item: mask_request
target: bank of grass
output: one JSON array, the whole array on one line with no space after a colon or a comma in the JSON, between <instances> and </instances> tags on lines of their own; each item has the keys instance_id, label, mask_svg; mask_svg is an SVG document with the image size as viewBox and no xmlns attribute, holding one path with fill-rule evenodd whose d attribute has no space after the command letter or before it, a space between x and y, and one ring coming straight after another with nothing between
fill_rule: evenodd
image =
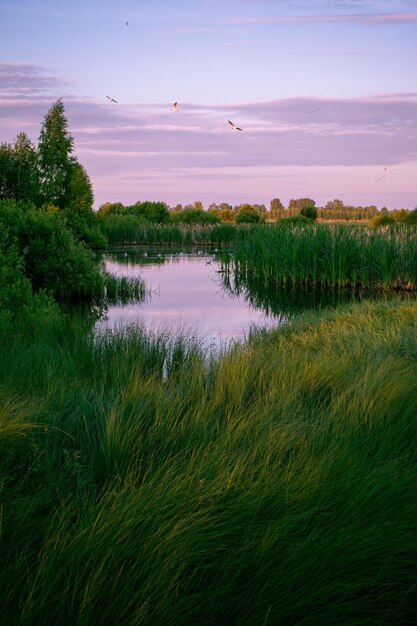
<instances>
[{"instance_id":1,"label":"bank of grass","mask_svg":"<svg viewBox=\"0 0 417 626\"><path fill-rule=\"evenodd\" d=\"M274 283L291 285L318 286L329 288L360 288L413 290L417 290L417 227L413 225L374 230L352 225L321 225L292 226L279 224L265 228L255 228L245 233L242 238L236 230L234 269L243 279L248 274L266 284Z\"/></svg>"},{"instance_id":2,"label":"bank of grass","mask_svg":"<svg viewBox=\"0 0 417 626\"><path fill-rule=\"evenodd\" d=\"M1 612L10 624L150 624L154 625L223 624L255 625L270 624L413 624L417 578L417 428L417 304L354 304L336 311L307 314L280 331L255 336L219 359L207 362L198 347L190 341L150 336L134 329L93 340L89 329L73 321L52 320L1 329L0 392L0 458L2 511Z\"/></svg>"}]
</instances>

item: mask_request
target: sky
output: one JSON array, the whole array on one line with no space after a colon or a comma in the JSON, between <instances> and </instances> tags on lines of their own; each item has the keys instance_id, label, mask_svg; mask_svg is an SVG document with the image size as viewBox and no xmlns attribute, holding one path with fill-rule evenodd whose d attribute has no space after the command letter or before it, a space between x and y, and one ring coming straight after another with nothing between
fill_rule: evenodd
<instances>
[{"instance_id":1,"label":"sky","mask_svg":"<svg viewBox=\"0 0 417 626\"><path fill-rule=\"evenodd\" d=\"M84 165L93 184L96 208L106 201L128 204L146 200L162 200L172 206L202 201L206 209L213 202L269 204L271 198L279 198L286 206L291 198L310 197L320 206L337 197L346 204L413 209L417 204L417 0L207 0L70 0L0 0L0 142L11 142L23 130L36 145L43 119L53 102L62 97L77 159ZM242 132L231 129L228 119L243 128ZM171 111L172 102L178 101L178 111Z\"/></svg>"}]
</instances>

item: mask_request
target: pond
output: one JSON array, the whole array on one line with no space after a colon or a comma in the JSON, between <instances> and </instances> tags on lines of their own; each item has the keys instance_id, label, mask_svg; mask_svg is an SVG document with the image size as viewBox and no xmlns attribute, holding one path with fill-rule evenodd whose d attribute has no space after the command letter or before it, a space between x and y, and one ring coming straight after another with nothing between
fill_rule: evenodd
<instances>
[{"instance_id":1,"label":"pond","mask_svg":"<svg viewBox=\"0 0 417 626\"><path fill-rule=\"evenodd\" d=\"M144 301L122 305L112 305L108 307L104 316L96 324L97 330L122 327L133 323L143 325L147 330L191 336L201 340L206 344L217 346L227 345L232 341L244 338L254 326L268 328L284 322L288 319L278 312L269 311L251 302L246 294L233 292L225 285L224 274L220 253L216 250L180 250L176 251L156 248L148 249L130 248L108 252L103 258L105 270L117 276L139 277L145 281L147 294Z\"/></svg>"},{"instance_id":2,"label":"pond","mask_svg":"<svg viewBox=\"0 0 417 626\"><path fill-rule=\"evenodd\" d=\"M228 272L224 253L216 249L177 249L151 248L128 248L109 251L103 256L104 268L116 276L139 277L146 283L146 296L143 301L127 304L109 305L104 314L96 323L96 330L114 329L137 323L150 331L186 335L202 340L205 345L217 347L229 345L231 341L243 340L254 327L270 328L287 323L291 316L307 308L319 308L339 306L342 302L372 297L381 297L380 294L368 294L345 291L331 291L281 288L266 288L256 283L251 284Z\"/></svg>"}]
</instances>

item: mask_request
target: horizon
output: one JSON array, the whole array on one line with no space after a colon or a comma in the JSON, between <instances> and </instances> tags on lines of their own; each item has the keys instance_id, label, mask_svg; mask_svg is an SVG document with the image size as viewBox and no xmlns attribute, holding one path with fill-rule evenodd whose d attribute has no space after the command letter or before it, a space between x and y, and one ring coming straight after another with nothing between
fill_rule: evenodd
<instances>
[{"instance_id":1,"label":"horizon","mask_svg":"<svg viewBox=\"0 0 417 626\"><path fill-rule=\"evenodd\" d=\"M86 8L80 0L76 0L67 8L47 0L35 2L24 0L17 6L6 0L0 8L0 142L9 142L24 131L36 145L43 119L53 102L62 97L76 156L88 172L94 188L95 208L106 202L165 201L168 205L201 203L264 204L268 210L270 199L279 198L286 207L292 198L311 197L319 207L338 197L347 205L413 209L417 204L417 83L411 63L417 52L417 10L412 0L322 1L233 0L225 7L217 0L184 1L180 6L144 0L139 9L132 0L123 0L115 7L111 2L92 0ZM243 129L243 133L231 129L228 119ZM179 111L170 110L176 100Z\"/></svg>"}]
</instances>

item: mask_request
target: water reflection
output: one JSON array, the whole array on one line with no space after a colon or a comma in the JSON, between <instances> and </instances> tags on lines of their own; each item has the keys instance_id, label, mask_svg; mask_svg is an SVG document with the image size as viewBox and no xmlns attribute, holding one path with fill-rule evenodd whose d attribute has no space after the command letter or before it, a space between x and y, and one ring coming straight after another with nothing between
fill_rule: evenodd
<instances>
[{"instance_id":1,"label":"water reflection","mask_svg":"<svg viewBox=\"0 0 417 626\"><path fill-rule=\"evenodd\" d=\"M244 295L234 293L227 289L223 280L225 269L221 261L220 252L216 249L192 249L188 250L136 249L114 250L103 258L105 270L117 276L140 277L145 281L147 296L142 302L108 306L105 316L95 324L97 330L120 327L135 323L153 331L178 333L204 340L206 345L222 346L235 340L239 340L248 335L253 326L269 328L283 322L283 315L270 313L248 301Z\"/></svg>"},{"instance_id":2,"label":"water reflection","mask_svg":"<svg viewBox=\"0 0 417 626\"><path fill-rule=\"evenodd\" d=\"M282 286L266 287L249 276L236 274L231 271L230 256L216 249L190 249L186 250L130 248L110 251L103 259L105 270L118 276L139 277L146 282L146 296L141 302L110 305L96 325L97 330L110 329L136 323L151 331L186 335L202 340L208 345L220 346L247 337L254 326L268 328L286 323L291 316L307 309L319 309L338 306L344 303L384 297L411 297L407 295L392 294L383 296L379 293L360 291L287 288Z\"/></svg>"},{"instance_id":3,"label":"water reflection","mask_svg":"<svg viewBox=\"0 0 417 626\"><path fill-rule=\"evenodd\" d=\"M226 261L224 266L226 270L223 276L224 288L237 297L241 297L252 306L263 309L268 316L283 316L288 319L292 315L299 313L305 310L331 308L352 302L359 302L373 300L391 299L406 300L417 298L415 293L401 291L395 292L383 292L379 290L349 289L328 289L310 286L301 288L299 287L278 285L266 286L245 272L241 274L231 271L230 256Z\"/></svg>"}]
</instances>

